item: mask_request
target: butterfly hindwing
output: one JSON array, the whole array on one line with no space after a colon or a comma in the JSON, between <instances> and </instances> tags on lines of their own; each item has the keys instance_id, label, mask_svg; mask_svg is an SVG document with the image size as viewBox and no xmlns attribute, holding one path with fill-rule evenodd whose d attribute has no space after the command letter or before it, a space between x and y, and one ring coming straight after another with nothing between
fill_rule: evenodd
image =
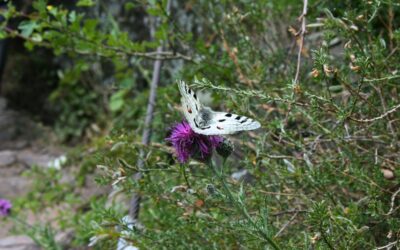
<instances>
[{"instance_id":1,"label":"butterfly hindwing","mask_svg":"<svg viewBox=\"0 0 400 250\"><path fill-rule=\"evenodd\" d=\"M224 134L232 134L240 131L253 130L262 126L258 121L256 121L251 118L244 116L223 112L213 112L212 118L209 124L211 126L210 130L205 132L209 135Z\"/></svg>"}]
</instances>

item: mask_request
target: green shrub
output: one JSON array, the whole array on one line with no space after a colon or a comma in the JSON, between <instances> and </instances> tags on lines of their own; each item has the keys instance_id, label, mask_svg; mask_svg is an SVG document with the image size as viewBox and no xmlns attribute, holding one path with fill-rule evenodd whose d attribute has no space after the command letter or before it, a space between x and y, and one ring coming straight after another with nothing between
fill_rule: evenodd
<instances>
[{"instance_id":1,"label":"green shrub","mask_svg":"<svg viewBox=\"0 0 400 250\"><path fill-rule=\"evenodd\" d=\"M235 248L258 249L272 247L286 249L312 248L321 249L350 249L373 248L397 241L399 236L397 185L399 142L399 107L398 85L399 4L391 1L322 1L309 3L306 18L307 30L298 70L297 52L301 41L298 17L304 8L301 2L288 1L202 1L182 3L172 1L169 15L166 1L125 3L125 10L138 12L150 19L160 20L151 40L136 37L122 30L123 25L109 14L105 20L88 17L86 7L69 11L61 6L48 6L45 1L35 1L33 13L24 16L10 5L4 15L8 18L24 17L17 30L4 29L3 35L24 37L27 47L45 46L75 63L60 80L59 89L53 94L62 99L60 121L68 135L80 136L90 124L103 121L105 128L115 127L103 142L96 145L98 165L102 165L98 180L103 185L115 184L127 197L138 190L144 198L140 218L145 230L129 230L128 241L141 248L186 249ZM223 175L214 173L212 168L196 161L180 166L171 155L171 149L164 140L170 127L183 118L175 106L179 103L178 89L173 83L177 78L191 81L196 77L209 79L196 82L195 87L211 91L213 108L249 115L262 122L262 129L234 136L236 151L226 162ZM126 208L117 203L111 208L94 208L79 215L86 227L76 229L83 233L74 244L84 246L89 235L99 238L96 247L111 247L121 235L116 225L121 225ZM161 43L165 44L164 62L154 117L152 143L145 147L140 143L147 98L147 87L151 79L153 52ZM145 151L144 177L138 182L132 180L141 149ZM239 169L247 169L252 177L249 183L232 181L229 176ZM92 68L95 62L112 69L102 77L90 76L100 67ZM79 84L87 73L91 84ZM176 186L184 186L183 191L170 192ZM107 85L106 76L116 79ZM79 0L80 6L93 2ZM93 3L95 9L106 3ZM299 69L299 82L294 80Z\"/></svg>"}]
</instances>

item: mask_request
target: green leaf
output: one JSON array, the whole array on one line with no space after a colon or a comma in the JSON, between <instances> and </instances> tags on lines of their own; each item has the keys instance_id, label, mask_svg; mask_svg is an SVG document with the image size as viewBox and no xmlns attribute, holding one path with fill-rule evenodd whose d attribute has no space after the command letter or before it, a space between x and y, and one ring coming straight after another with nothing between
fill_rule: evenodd
<instances>
[{"instance_id":1,"label":"green leaf","mask_svg":"<svg viewBox=\"0 0 400 250\"><path fill-rule=\"evenodd\" d=\"M126 89L130 89L132 88L134 84L134 80L130 77L126 77L128 78L125 78L121 81L119 85L120 85L121 88Z\"/></svg>"},{"instance_id":2,"label":"green leaf","mask_svg":"<svg viewBox=\"0 0 400 250\"><path fill-rule=\"evenodd\" d=\"M93 44L85 41L76 41L75 43L75 47L78 52L81 53L88 53L92 52L95 48Z\"/></svg>"},{"instance_id":3,"label":"green leaf","mask_svg":"<svg viewBox=\"0 0 400 250\"><path fill-rule=\"evenodd\" d=\"M71 23L75 22L76 18L76 12L75 11L71 11L68 16L68 18Z\"/></svg>"},{"instance_id":4,"label":"green leaf","mask_svg":"<svg viewBox=\"0 0 400 250\"><path fill-rule=\"evenodd\" d=\"M38 23L37 25L36 21L23 21L19 24L18 29L21 30L21 35L24 37L28 38L32 33L34 29L38 27Z\"/></svg>"},{"instance_id":5,"label":"green leaf","mask_svg":"<svg viewBox=\"0 0 400 250\"><path fill-rule=\"evenodd\" d=\"M119 111L122 107L124 103L124 100L122 99L112 99L110 103L110 110L114 112Z\"/></svg>"},{"instance_id":6,"label":"green leaf","mask_svg":"<svg viewBox=\"0 0 400 250\"><path fill-rule=\"evenodd\" d=\"M39 1L34 1L32 5L34 9L38 10L40 13L44 13L46 11L47 1L45 0L37 0Z\"/></svg>"},{"instance_id":7,"label":"green leaf","mask_svg":"<svg viewBox=\"0 0 400 250\"><path fill-rule=\"evenodd\" d=\"M109 106L110 110L114 112L121 110L125 102L124 100L124 96L126 92L127 91L123 90L117 92L111 96Z\"/></svg>"},{"instance_id":8,"label":"green leaf","mask_svg":"<svg viewBox=\"0 0 400 250\"><path fill-rule=\"evenodd\" d=\"M32 41L40 43L41 41L42 43L42 39L43 40L41 35L37 33L35 33L33 34L31 40L32 38Z\"/></svg>"},{"instance_id":9,"label":"green leaf","mask_svg":"<svg viewBox=\"0 0 400 250\"><path fill-rule=\"evenodd\" d=\"M131 2L127 2L126 4L125 2L124 8L127 12L128 11L134 8L135 8L135 4Z\"/></svg>"},{"instance_id":10,"label":"green leaf","mask_svg":"<svg viewBox=\"0 0 400 250\"><path fill-rule=\"evenodd\" d=\"M3 39L7 37L7 33L3 30L0 30L0 39Z\"/></svg>"},{"instance_id":11,"label":"green leaf","mask_svg":"<svg viewBox=\"0 0 400 250\"><path fill-rule=\"evenodd\" d=\"M79 0L76 5L79 7L90 7L94 5L95 4L93 0Z\"/></svg>"},{"instance_id":12,"label":"green leaf","mask_svg":"<svg viewBox=\"0 0 400 250\"><path fill-rule=\"evenodd\" d=\"M158 8L148 8L147 10L148 14L152 15L153 16L160 16L164 13Z\"/></svg>"}]
</instances>

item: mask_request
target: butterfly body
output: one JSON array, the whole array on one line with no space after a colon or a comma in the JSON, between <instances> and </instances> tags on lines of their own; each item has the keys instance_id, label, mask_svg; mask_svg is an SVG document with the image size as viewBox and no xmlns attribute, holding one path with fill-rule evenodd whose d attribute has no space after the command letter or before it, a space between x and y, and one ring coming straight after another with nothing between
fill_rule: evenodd
<instances>
[{"instance_id":1,"label":"butterfly body","mask_svg":"<svg viewBox=\"0 0 400 250\"><path fill-rule=\"evenodd\" d=\"M196 121L201 128L208 127L213 118L213 115L214 111L207 107L203 107L199 110L198 114L195 118Z\"/></svg>"},{"instance_id":2,"label":"butterfly body","mask_svg":"<svg viewBox=\"0 0 400 250\"><path fill-rule=\"evenodd\" d=\"M188 87L186 83L182 81L178 81L178 86L182 96L181 100L185 117L194 131L199 134L210 135L215 135L232 134L240 131L257 129L261 126L259 122L245 116L238 115L224 112L217 112L208 107L203 106L200 102L195 92Z\"/></svg>"}]
</instances>

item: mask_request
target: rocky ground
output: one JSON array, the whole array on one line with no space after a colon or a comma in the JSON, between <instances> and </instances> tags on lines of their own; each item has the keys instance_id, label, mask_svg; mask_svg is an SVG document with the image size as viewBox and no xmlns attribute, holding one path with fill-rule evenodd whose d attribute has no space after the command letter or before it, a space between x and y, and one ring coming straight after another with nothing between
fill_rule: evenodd
<instances>
[{"instance_id":1,"label":"rocky ground","mask_svg":"<svg viewBox=\"0 0 400 250\"><path fill-rule=\"evenodd\" d=\"M21 174L34 165L45 167L51 162L62 154L61 149L49 143L51 139L46 128L32 122L29 118L22 114L7 108L6 99L0 98L0 198L12 200L27 193L31 184L31 180ZM13 225L11 221L7 220L2 220L0 230L0 249L39 249L29 237L24 235L13 235L12 232ZM30 216L29 221L35 223L35 216Z\"/></svg>"},{"instance_id":2,"label":"rocky ground","mask_svg":"<svg viewBox=\"0 0 400 250\"><path fill-rule=\"evenodd\" d=\"M67 149L61 146L52 134L51 130L34 122L26 116L18 112L8 109L6 103L5 99L0 97L0 198L12 200L25 194L29 191L32 180L21 174L35 165L45 168L54 167L54 161L64 155ZM12 221L0 218L0 250L8 250L12 249L20 250L41 249L27 235L15 235L13 232L13 225ZM39 215L26 211L27 223L32 224L39 222L44 223L57 216L59 209L62 209L62 204L60 208L49 208ZM101 192L92 181L91 184L87 185L81 192L88 198ZM57 235L56 239L63 242L70 232L63 232ZM70 181L73 176L66 170L62 170L66 181Z\"/></svg>"}]
</instances>

